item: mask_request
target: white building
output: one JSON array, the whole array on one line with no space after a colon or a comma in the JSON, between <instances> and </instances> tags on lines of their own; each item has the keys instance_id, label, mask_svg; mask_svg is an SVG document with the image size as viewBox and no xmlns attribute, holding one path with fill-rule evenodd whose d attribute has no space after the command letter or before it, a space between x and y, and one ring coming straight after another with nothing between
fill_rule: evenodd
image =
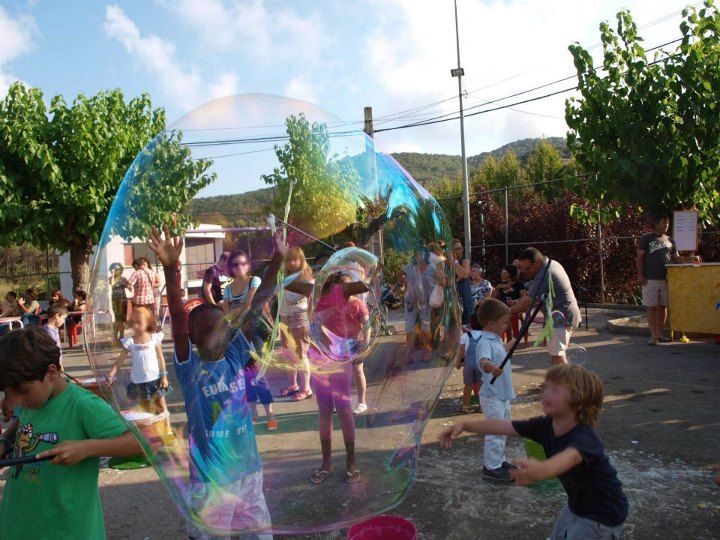
<instances>
[{"instance_id":1,"label":"white building","mask_svg":"<svg viewBox=\"0 0 720 540\"><path fill-rule=\"evenodd\" d=\"M226 233L220 229L220 225L208 224L199 224L197 228L187 232L184 238L184 247L180 261L182 265L181 273L183 286L189 298L198 294L202 285L202 279L204 271L218 260L223 251L223 242ZM164 275L162 267L156 259L155 255L147 246L144 240L135 238L128 242L118 236L112 236L110 242L106 245L98 272L98 279L110 277L110 265L117 262L121 263L125 268L123 275L129 278L133 271L132 261L140 257L146 257L151 263L151 268L157 272L160 278L164 296ZM70 256L69 252L61 255L59 261L61 276L61 288L66 298L71 299L73 291L71 272Z\"/></svg>"}]
</instances>

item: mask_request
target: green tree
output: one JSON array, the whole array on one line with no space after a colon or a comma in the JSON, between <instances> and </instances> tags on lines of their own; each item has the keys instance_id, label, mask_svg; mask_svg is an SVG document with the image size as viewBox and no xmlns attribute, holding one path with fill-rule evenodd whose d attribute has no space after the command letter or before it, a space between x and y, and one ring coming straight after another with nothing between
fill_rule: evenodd
<instances>
[{"instance_id":1,"label":"green tree","mask_svg":"<svg viewBox=\"0 0 720 540\"><path fill-rule=\"evenodd\" d=\"M449 224L450 230L455 231L462 231L464 226L463 217L462 183L460 179L451 180L445 179L432 186L432 194L440 206Z\"/></svg>"},{"instance_id":2,"label":"green tree","mask_svg":"<svg viewBox=\"0 0 720 540\"><path fill-rule=\"evenodd\" d=\"M569 46L578 72L580 97L566 101L566 120L569 127L568 145L580 166L592 174L582 185L583 195L594 203L610 200L622 201L649 212L658 212L695 205L706 222L717 222L720 208L719 180L720 168L720 111L716 98L720 93L720 16L712 1L707 1L701 9L689 8L683 11L683 20L680 25L681 41L674 53L658 52L652 61L643 49L636 25L627 11L618 12L615 32L606 21L599 26L604 53L601 69L596 70L590 53L577 44Z\"/></svg>"},{"instance_id":3,"label":"green tree","mask_svg":"<svg viewBox=\"0 0 720 540\"><path fill-rule=\"evenodd\" d=\"M494 193L494 199L500 204L504 204L504 193L501 188L516 186L527 183L527 174L515 151L511 148L498 160L491 155L481 163L477 171L473 176L471 182L471 190L475 193L489 189L498 191ZM528 194L524 189L509 189L508 194L509 201L513 204L521 204Z\"/></svg>"},{"instance_id":4,"label":"green tree","mask_svg":"<svg viewBox=\"0 0 720 540\"><path fill-rule=\"evenodd\" d=\"M277 216L283 216L289 193L292 188L289 218L295 226L321 239L340 232L355 221L362 191L355 160L349 158L339 159L331 151L327 126L322 123L310 123L301 112L298 116L292 115L286 119L286 129L290 140L283 146L274 146L280 166L275 168L271 174L261 176L266 184L276 186L272 206Z\"/></svg>"},{"instance_id":5,"label":"green tree","mask_svg":"<svg viewBox=\"0 0 720 540\"><path fill-rule=\"evenodd\" d=\"M526 170L527 172L527 178L530 183L538 183L561 178L565 172L565 167L561 155L556 146L552 145L544 139L541 139L537 146L528 159ZM536 190L542 193L549 198L557 196L561 192L562 186L562 182L537 186Z\"/></svg>"},{"instance_id":6,"label":"green tree","mask_svg":"<svg viewBox=\"0 0 720 540\"><path fill-rule=\"evenodd\" d=\"M147 142L166 127L164 109L152 109L149 96L145 94L126 102L120 90L104 91L92 97L79 95L69 107L61 95L54 96L47 108L41 90L14 83L0 105L0 200L0 244L29 243L71 253L73 286L87 288L89 280L89 258L93 248L100 240L103 226L124 175L132 163L125 186L128 206L116 209L111 217L112 231L125 237L145 235L149 223L169 222L170 213L180 211L199 190L214 179L203 174L211 162L190 160L190 150L180 145L181 134L163 134L147 147ZM185 221L180 217L180 227Z\"/></svg>"}]
</instances>

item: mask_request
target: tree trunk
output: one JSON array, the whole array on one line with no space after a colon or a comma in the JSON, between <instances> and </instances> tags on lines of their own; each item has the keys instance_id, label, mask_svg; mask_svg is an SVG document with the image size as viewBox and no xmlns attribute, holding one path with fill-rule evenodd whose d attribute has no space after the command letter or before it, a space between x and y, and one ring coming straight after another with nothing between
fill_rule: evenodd
<instances>
[{"instance_id":1,"label":"tree trunk","mask_svg":"<svg viewBox=\"0 0 720 540\"><path fill-rule=\"evenodd\" d=\"M91 242L87 241L81 241L70 246L71 273L73 284L73 291L79 289L88 292L90 271L89 264L89 260L93 246Z\"/></svg>"}]
</instances>

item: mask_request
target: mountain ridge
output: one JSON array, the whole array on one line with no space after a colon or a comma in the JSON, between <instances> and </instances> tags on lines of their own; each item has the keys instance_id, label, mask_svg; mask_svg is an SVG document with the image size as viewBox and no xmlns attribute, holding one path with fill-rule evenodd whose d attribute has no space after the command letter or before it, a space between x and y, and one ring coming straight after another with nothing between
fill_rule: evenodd
<instances>
[{"instance_id":1,"label":"mountain ridge","mask_svg":"<svg viewBox=\"0 0 720 540\"><path fill-rule=\"evenodd\" d=\"M189 204L189 212L200 218L204 222L220 222L225 225L247 226L264 223L264 216L271 207L275 187L266 187L240 194L215 196L195 199ZM433 183L446 179L458 178L461 174L461 156L457 155L403 152L389 154L404 167L413 178L431 191ZM546 137L522 139L508 143L496 149L468 157L468 175L472 174L484 160L491 156L496 159L500 159L512 150L524 165L541 140L547 141L560 151L562 158L567 159L571 156L564 137ZM239 213L238 209L247 209Z\"/></svg>"}]
</instances>

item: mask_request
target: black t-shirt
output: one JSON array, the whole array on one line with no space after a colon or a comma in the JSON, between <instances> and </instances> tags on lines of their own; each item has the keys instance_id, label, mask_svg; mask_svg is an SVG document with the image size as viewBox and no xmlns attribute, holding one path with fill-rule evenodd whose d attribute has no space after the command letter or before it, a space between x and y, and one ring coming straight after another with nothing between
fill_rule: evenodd
<instances>
[{"instance_id":1,"label":"black t-shirt","mask_svg":"<svg viewBox=\"0 0 720 540\"><path fill-rule=\"evenodd\" d=\"M223 299L223 295L220 278L221 274L214 265L206 270L203 279L203 283L211 283L211 294L216 303L218 303ZM200 296L202 299L207 301L204 290L204 285L200 292Z\"/></svg>"},{"instance_id":2,"label":"black t-shirt","mask_svg":"<svg viewBox=\"0 0 720 540\"><path fill-rule=\"evenodd\" d=\"M506 303L512 300L516 301L520 299L521 291L526 289L525 284L519 281L514 283L507 289L501 288L505 286L505 283L498 284L496 288L499 292L499 296L501 300Z\"/></svg>"},{"instance_id":3,"label":"black t-shirt","mask_svg":"<svg viewBox=\"0 0 720 540\"><path fill-rule=\"evenodd\" d=\"M646 252L643 263L643 278L650 280L665 280L667 272L665 266L671 262L671 256L678 253L674 240L665 235L661 236L654 233L650 233L643 236L638 243L638 250Z\"/></svg>"},{"instance_id":4,"label":"black t-shirt","mask_svg":"<svg viewBox=\"0 0 720 540\"><path fill-rule=\"evenodd\" d=\"M520 436L528 438L542 445L549 459L569 447L576 449L582 457L583 462L558 477L568 495L568 505L573 514L613 527L621 525L626 520L628 512L628 503L615 469L611 465L608 457L605 453L603 444L593 429L588 425L580 424L567 433L559 437L554 435L551 416L511 422L515 430Z\"/></svg>"}]
</instances>

